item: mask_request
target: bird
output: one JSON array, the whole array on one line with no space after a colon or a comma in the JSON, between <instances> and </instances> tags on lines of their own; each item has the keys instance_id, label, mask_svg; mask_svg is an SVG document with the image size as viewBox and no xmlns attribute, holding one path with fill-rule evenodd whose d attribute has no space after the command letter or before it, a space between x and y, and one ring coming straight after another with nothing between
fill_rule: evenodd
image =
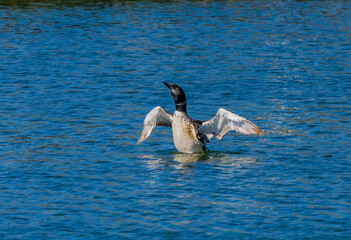
<instances>
[{"instance_id":1,"label":"bird","mask_svg":"<svg viewBox=\"0 0 351 240\"><path fill-rule=\"evenodd\" d=\"M260 136L264 135L264 131L262 130L250 121L227 110L222 108L219 108L215 116L207 121L193 120L187 113L187 103L184 90L176 84L163 83L169 90L175 104L175 112L172 114L160 106L153 108L146 116L143 123L143 129L137 143L138 144L146 140L150 135L153 129L157 126L164 126L172 128L173 138L174 145L178 152L185 153L199 153L207 150L206 143L209 143L211 138L214 137L219 140L231 130L233 130L243 134L255 134Z\"/></svg>"}]
</instances>

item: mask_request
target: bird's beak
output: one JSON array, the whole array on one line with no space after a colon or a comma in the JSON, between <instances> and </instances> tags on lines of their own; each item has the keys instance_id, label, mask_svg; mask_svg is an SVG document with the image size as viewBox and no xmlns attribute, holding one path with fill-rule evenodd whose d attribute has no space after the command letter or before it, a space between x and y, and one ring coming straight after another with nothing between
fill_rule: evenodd
<instances>
[{"instance_id":1,"label":"bird's beak","mask_svg":"<svg viewBox=\"0 0 351 240\"><path fill-rule=\"evenodd\" d=\"M172 85L169 84L165 82L163 82L165 86L169 89L171 89Z\"/></svg>"}]
</instances>

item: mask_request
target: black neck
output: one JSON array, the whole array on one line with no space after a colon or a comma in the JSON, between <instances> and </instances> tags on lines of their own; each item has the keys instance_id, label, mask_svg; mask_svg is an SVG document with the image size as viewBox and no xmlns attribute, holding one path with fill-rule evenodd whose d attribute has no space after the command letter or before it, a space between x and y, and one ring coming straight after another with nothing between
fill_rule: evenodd
<instances>
[{"instance_id":1,"label":"black neck","mask_svg":"<svg viewBox=\"0 0 351 240\"><path fill-rule=\"evenodd\" d=\"M181 103L177 103L175 104L176 106L176 110L181 112L185 112L186 114L186 101L185 101Z\"/></svg>"}]
</instances>

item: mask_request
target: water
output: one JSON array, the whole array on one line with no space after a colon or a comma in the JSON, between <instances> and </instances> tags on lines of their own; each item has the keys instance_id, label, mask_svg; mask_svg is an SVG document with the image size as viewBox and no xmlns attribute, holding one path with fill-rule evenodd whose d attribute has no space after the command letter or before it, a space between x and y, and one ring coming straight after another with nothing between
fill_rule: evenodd
<instances>
[{"instance_id":1,"label":"water","mask_svg":"<svg viewBox=\"0 0 351 240\"><path fill-rule=\"evenodd\" d=\"M5 239L284 239L347 239L351 234L351 150L350 10L350 1L237 1L42 1L0 2L0 202L0 238ZM176 153L169 128L156 128L146 142L136 145L144 117L154 107L160 105L169 111L174 111L173 102L162 81L178 84L186 90L189 115L202 121L213 117L220 106L249 119L267 132L263 137L245 136L232 132L219 141L213 140L208 146L210 150L206 154L192 155Z\"/></svg>"}]
</instances>

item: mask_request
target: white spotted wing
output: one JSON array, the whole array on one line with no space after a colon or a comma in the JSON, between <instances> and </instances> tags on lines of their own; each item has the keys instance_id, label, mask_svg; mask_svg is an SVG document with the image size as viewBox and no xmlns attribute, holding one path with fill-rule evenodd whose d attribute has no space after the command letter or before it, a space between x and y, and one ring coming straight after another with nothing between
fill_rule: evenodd
<instances>
[{"instance_id":1,"label":"white spotted wing","mask_svg":"<svg viewBox=\"0 0 351 240\"><path fill-rule=\"evenodd\" d=\"M173 119L173 118L172 114L162 108L163 107L158 106L151 110L146 116L144 120L144 124L142 132L137 142L138 143L140 143L147 139L150 135L154 127L159 126L166 126L171 127Z\"/></svg>"},{"instance_id":2,"label":"white spotted wing","mask_svg":"<svg viewBox=\"0 0 351 240\"><path fill-rule=\"evenodd\" d=\"M254 124L248 120L229 111L222 108L220 108L214 118L211 119L202 123L200 127L200 132L203 136L207 136L206 137L209 142L209 138L216 137L219 141L228 131L233 130L243 134L249 134L264 135L264 132L258 127Z\"/></svg>"}]
</instances>

